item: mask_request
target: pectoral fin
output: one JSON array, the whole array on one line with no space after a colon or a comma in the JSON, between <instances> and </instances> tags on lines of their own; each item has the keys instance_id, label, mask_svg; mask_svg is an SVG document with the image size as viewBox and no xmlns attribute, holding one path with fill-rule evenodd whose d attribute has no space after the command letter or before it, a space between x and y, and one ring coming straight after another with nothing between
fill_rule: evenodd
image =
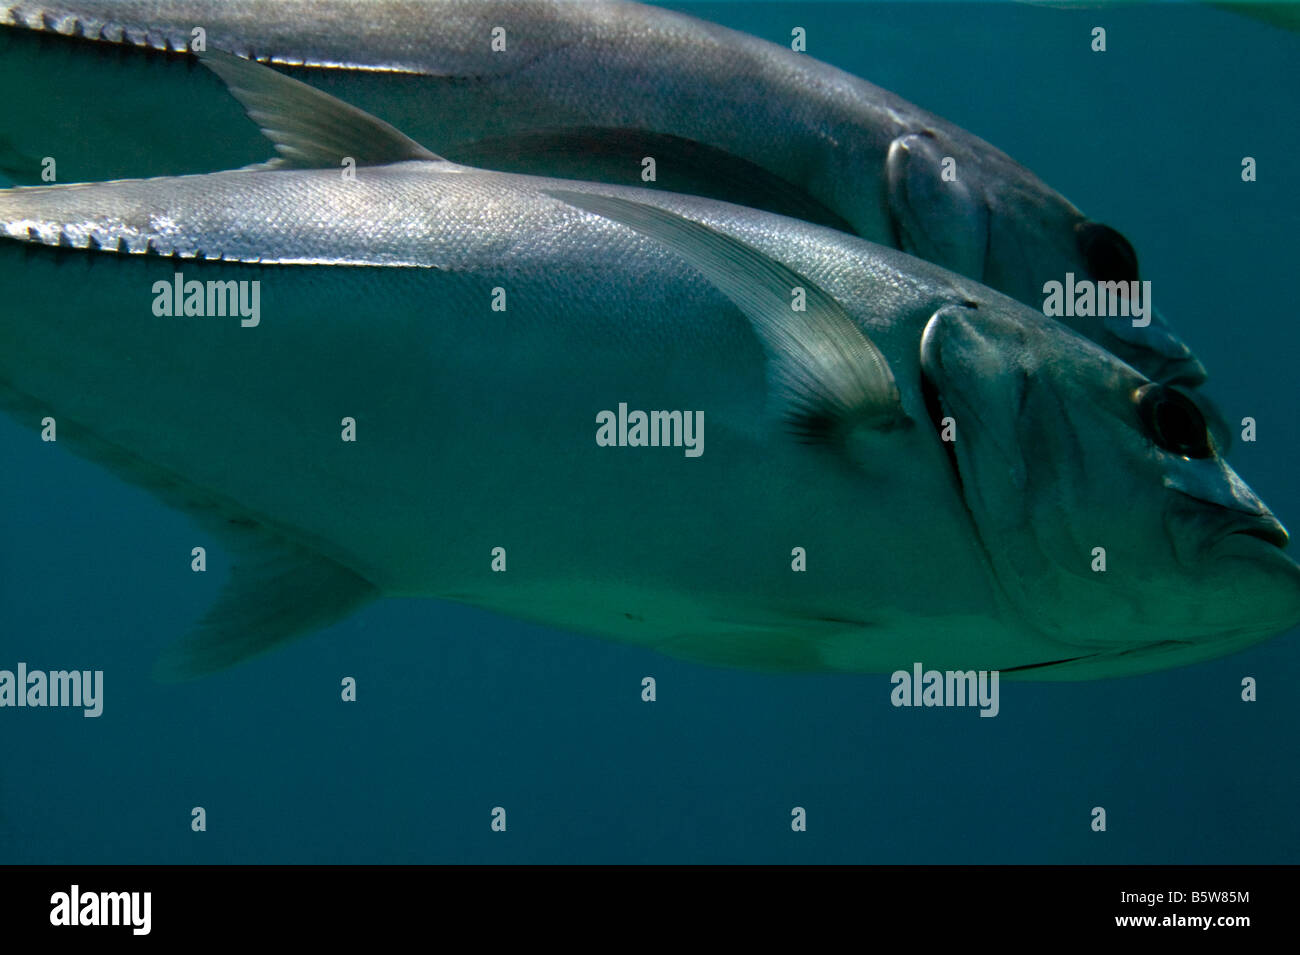
<instances>
[{"instance_id":1,"label":"pectoral fin","mask_svg":"<svg viewBox=\"0 0 1300 955\"><path fill-rule=\"evenodd\" d=\"M837 442L857 428L885 430L910 423L902 409L898 388L887 360L836 300L815 284L778 261L728 235L652 205L596 194L548 189L551 196L624 225L665 244L701 272L746 315L767 352L771 385L793 433L810 442Z\"/></svg>"},{"instance_id":2,"label":"pectoral fin","mask_svg":"<svg viewBox=\"0 0 1300 955\"><path fill-rule=\"evenodd\" d=\"M384 121L308 85L255 62L215 50L198 54L201 61L220 77L253 120L274 145L280 157L254 168L338 168L344 159L352 158L358 166L379 165L410 160L440 160L437 156Z\"/></svg>"},{"instance_id":3,"label":"pectoral fin","mask_svg":"<svg viewBox=\"0 0 1300 955\"><path fill-rule=\"evenodd\" d=\"M822 672L835 668L835 648L847 641L858 644L874 625L864 620L837 619L812 615L788 614L784 621L768 623L718 619L712 626L675 634L654 646L659 651L678 658L707 664L772 672Z\"/></svg>"},{"instance_id":4,"label":"pectoral fin","mask_svg":"<svg viewBox=\"0 0 1300 955\"><path fill-rule=\"evenodd\" d=\"M804 636L797 628L786 629L756 626L720 625L716 629L700 632L679 633L655 646L658 651L686 661L726 667L735 667L773 673L817 672L826 669L819 652L817 640Z\"/></svg>"}]
</instances>

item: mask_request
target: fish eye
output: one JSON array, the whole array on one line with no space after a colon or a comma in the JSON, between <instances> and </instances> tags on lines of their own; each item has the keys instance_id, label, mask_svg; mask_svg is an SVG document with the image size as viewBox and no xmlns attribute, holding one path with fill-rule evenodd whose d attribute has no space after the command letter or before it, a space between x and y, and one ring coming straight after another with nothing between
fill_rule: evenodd
<instances>
[{"instance_id":1,"label":"fish eye","mask_svg":"<svg viewBox=\"0 0 1300 955\"><path fill-rule=\"evenodd\" d=\"M1174 389L1158 383L1148 383L1133 393L1139 416L1149 436L1163 449L1190 458L1207 458L1214 456L1214 447L1206 421L1200 409L1189 397Z\"/></svg>"},{"instance_id":2,"label":"fish eye","mask_svg":"<svg viewBox=\"0 0 1300 955\"><path fill-rule=\"evenodd\" d=\"M1129 282L1138 280L1138 264L1136 252L1126 238L1113 228L1096 222L1085 221L1078 224L1075 228L1079 248L1092 278L1097 281Z\"/></svg>"}]
</instances>

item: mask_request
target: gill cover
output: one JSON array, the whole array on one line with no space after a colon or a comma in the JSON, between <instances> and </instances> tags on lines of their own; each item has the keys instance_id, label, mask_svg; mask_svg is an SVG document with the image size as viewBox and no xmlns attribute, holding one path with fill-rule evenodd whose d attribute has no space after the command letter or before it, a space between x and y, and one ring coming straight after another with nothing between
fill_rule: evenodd
<instances>
[{"instance_id":1,"label":"gill cover","mask_svg":"<svg viewBox=\"0 0 1300 955\"><path fill-rule=\"evenodd\" d=\"M958 448L977 439L992 443L1007 469L1007 475L1015 491L1023 491L1026 479L1026 466L1020 443L1012 433L1004 433L1006 416L978 402L968 405L959 400L963 390L960 378L975 378L988 385L1000 381L1004 399L1016 408L1022 403L1027 382L1023 361L1029 354L1028 343L1019 335L1016 340L1020 347L1008 348L1008 341L990 335L991 326L998 320L970 304L952 304L937 310L926 324L921 340L921 370L943 413L955 420ZM963 453L957 453L958 460L968 456Z\"/></svg>"},{"instance_id":2,"label":"gill cover","mask_svg":"<svg viewBox=\"0 0 1300 955\"><path fill-rule=\"evenodd\" d=\"M926 324L920 343L921 370L926 390L939 407L931 412L952 419L952 441L946 446L967 509L1003 592L1021 617L1054 634L1059 629L1041 618L1044 610L1050 619L1061 598L1060 579L1046 545L1059 546L1060 531L1070 536L1070 515L1049 460L1050 453L1020 432L1032 399L1051 395L1050 383L1043 389L1039 378L1051 377L1054 369L1043 365L1070 359L1070 355L1054 355L1044 345L1045 327L1000 315L995 305L951 304L937 310ZM1079 350L1093 347L1078 339Z\"/></svg>"},{"instance_id":3,"label":"gill cover","mask_svg":"<svg viewBox=\"0 0 1300 955\"><path fill-rule=\"evenodd\" d=\"M891 143L886 163L887 203L897 246L907 252L977 280L983 280L988 240L988 211L981 195L957 174L955 160L946 156L931 132L917 132L898 137Z\"/></svg>"}]
</instances>

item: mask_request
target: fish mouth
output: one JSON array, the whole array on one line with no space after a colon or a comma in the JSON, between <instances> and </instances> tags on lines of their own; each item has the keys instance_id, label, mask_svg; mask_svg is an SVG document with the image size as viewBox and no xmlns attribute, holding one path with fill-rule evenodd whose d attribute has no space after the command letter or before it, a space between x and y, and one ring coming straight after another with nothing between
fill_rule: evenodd
<instances>
[{"instance_id":1,"label":"fish mouth","mask_svg":"<svg viewBox=\"0 0 1300 955\"><path fill-rule=\"evenodd\" d=\"M1257 516L1235 515L1230 525L1212 539L1202 555L1212 561L1243 561L1250 565L1252 572L1272 576L1276 584L1293 591L1296 596L1297 608L1300 608L1300 566L1287 551L1289 535L1285 527L1270 514Z\"/></svg>"},{"instance_id":2,"label":"fish mouth","mask_svg":"<svg viewBox=\"0 0 1300 955\"><path fill-rule=\"evenodd\" d=\"M1252 537L1272 545L1280 550L1285 549L1289 542L1289 534L1283 525L1274 518L1263 516L1250 519L1244 526L1229 530L1224 536L1228 538L1237 535Z\"/></svg>"},{"instance_id":3,"label":"fish mouth","mask_svg":"<svg viewBox=\"0 0 1300 955\"><path fill-rule=\"evenodd\" d=\"M1228 507L1176 489L1174 503L1165 513L1165 525L1179 562L1188 567L1198 564L1212 552L1224 550L1243 556L1259 557L1264 551L1258 544L1269 544L1268 550L1287 561L1292 561L1284 552L1289 543L1289 533L1271 512L1253 513ZM1189 525L1198 529L1189 531Z\"/></svg>"}]
</instances>

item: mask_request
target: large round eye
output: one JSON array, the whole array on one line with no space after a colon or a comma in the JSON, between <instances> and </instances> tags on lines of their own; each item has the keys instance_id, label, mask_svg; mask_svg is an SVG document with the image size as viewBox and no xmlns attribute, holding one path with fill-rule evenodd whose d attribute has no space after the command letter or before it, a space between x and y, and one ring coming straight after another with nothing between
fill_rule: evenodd
<instances>
[{"instance_id":1,"label":"large round eye","mask_svg":"<svg viewBox=\"0 0 1300 955\"><path fill-rule=\"evenodd\" d=\"M1206 458L1214 456L1214 446L1203 414L1190 398L1176 390L1157 383L1150 383L1138 388L1134 395L1139 416L1151 438L1162 448L1173 453L1192 458Z\"/></svg>"},{"instance_id":2,"label":"large round eye","mask_svg":"<svg viewBox=\"0 0 1300 955\"><path fill-rule=\"evenodd\" d=\"M1138 263L1135 251L1126 238L1114 229L1099 223L1084 221L1075 227L1076 235L1080 250L1092 278L1096 281L1108 281L1127 282L1138 280Z\"/></svg>"}]
</instances>

